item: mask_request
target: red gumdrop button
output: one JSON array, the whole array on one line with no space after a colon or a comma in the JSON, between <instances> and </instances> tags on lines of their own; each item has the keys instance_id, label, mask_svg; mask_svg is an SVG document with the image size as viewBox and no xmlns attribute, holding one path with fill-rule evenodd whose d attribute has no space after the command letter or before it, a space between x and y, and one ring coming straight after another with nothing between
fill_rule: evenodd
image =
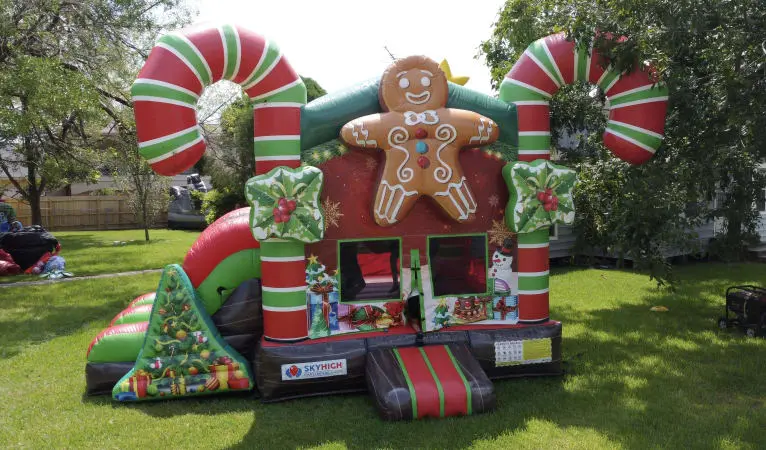
<instances>
[{"instance_id":1,"label":"red gumdrop button","mask_svg":"<svg viewBox=\"0 0 766 450\"><path fill-rule=\"evenodd\" d=\"M423 139L427 137L428 135L427 131L425 129L421 128L417 128L415 132L415 137L418 139Z\"/></svg>"},{"instance_id":2,"label":"red gumdrop button","mask_svg":"<svg viewBox=\"0 0 766 450\"><path fill-rule=\"evenodd\" d=\"M427 169L430 165L430 161L427 157L423 156L419 156L417 160L417 164L423 169Z\"/></svg>"}]
</instances>

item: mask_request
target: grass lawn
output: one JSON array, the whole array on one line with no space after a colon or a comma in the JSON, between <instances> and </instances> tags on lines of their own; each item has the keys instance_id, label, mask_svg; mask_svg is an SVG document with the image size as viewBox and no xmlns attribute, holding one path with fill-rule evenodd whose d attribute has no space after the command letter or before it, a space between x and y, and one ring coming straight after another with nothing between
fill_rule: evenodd
<instances>
[{"instance_id":1,"label":"grass lawn","mask_svg":"<svg viewBox=\"0 0 766 450\"><path fill-rule=\"evenodd\" d=\"M412 448L764 448L766 444L766 392L763 388L766 365L766 339L747 339L740 331L719 332L715 323L723 308L722 294L728 285L739 283L766 284L766 266L754 264L700 264L677 268L681 283L676 293L657 291L645 275L611 270L564 269L555 271L551 279L552 317L564 322L565 377L495 381L499 409L492 413L464 418L396 423L381 422L371 400L364 395L304 399L268 405L243 397L214 397L130 405L112 403L108 397L83 397L85 351L91 339L136 295L155 289L158 274L94 280L0 290L0 448L158 448L323 448L327 449ZM668 312L649 312L653 305L667 306Z\"/></svg>"},{"instance_id":2,"label":"grass lawn","mask_svg":"<svg viewBox=\"0 0 766 450\"><path fill-rule=\"evenodd\" d=\"M52 232L61 244L61 256L65 257L67 270L77 276L81 276L149 269L159 269L170 263L181 263L187 252L201 232L158 229L150 231L150 242L144 241L144 230ZM0 283L39 280L39 275L23 275L17 276L0 277ZM114 246L115 241L126 242L126 245Z\"/></svg>"}]
</instances>

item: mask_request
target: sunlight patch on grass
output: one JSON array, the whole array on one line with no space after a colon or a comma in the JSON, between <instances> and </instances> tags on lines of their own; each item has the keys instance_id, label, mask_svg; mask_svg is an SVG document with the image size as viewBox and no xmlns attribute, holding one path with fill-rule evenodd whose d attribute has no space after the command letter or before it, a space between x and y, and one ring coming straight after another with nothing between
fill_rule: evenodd
<instances>
[{"instance_id":1,"label":"sunlight patch on grass","mask_svg":"<svg viewBox=\"0 0 766 450\"><path fill-rule=\"evenodd\" d=\"M526 449L556 448L577 449L618 449L623 447L618 443L612 440L607 436L591 428L574 426L562 427L550 421L535 419L531 419L512 432L505 432L496 438L492 439L475 441L471 447L475 449L498 449L503 448Z\"/></svg>"}]
</instances>

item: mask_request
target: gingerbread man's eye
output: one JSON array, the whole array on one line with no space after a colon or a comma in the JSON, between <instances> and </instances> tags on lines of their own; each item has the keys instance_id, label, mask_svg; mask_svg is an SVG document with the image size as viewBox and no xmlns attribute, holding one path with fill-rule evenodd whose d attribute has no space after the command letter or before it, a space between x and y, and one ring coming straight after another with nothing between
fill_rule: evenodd
<instances>
[{"instance_id":1,"label":"gingerbread man's eye","mask_svg":"<svg viewBox=\"0 0 766 450\"><path fill-rule=\"evenodd\" d=\"M430 86L431 83L430 78L424 76L424 77L421 78L421 84L426 87Z\"/></svg>"},{"instance_id":2,"label":"gingerbread man's eye","mask_svg":"<svg viewBox=\"0 0 766 450\"><path fill-rule=\"evenodd\" d=\"M408 87L409 87L409 80L406 78L402 78L399 80L399 84L400 88L405 89Z\"/></svg>"}]
</instances>

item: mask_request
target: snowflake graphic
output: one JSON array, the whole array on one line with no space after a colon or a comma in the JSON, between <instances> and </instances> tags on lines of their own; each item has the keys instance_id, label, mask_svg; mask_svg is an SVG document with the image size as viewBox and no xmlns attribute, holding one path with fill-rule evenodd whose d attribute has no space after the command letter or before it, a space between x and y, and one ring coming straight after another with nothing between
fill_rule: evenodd
<instances>
[{"instance_id":1,"label":"snowflake graphic","mask_svg":"<svg viewBox=\"0 0 766 450\"><path fill-rule=\"evenodd\" d=\"M489 197L489 205L495 208L499 205L499 196L495 194L494 194Z\"/></svg>"},{"instance_id":2,"label":"snowflake graphic","mask_svg":"<svg viewBox=\"0 0 766 450\"><path fill-rule=\"evenodd\" d=\"M325 230L331 226L339 227L339 219L345 215L340 212L340 202L334 202L327 198L322 201L322 207L324 211L325 219Z\"/></svg>"},{"instance_id":3,"label":"snowflake graphic","mask_svg":"<svg viewBox=\"0 0 766 450\"><path fill-rule=\"evenodd\" d=\"M513 238L514 234L506 227L503 220L493 220L490 230L488 232L489 239L489 243L495 245L502 246L505 239Z\"/></svg>"},{"instance_id":4,"label":"snowflake graphic","mask_svg":"<svg viewBox=\"0 0 766 450\"><path fill-rule=\"evenodd\" d=\"M366 169L371 171L377 168L378 164L375 158L371 157L367 159L365 163L365 167Z\"/></svg>"}]
</instances>

